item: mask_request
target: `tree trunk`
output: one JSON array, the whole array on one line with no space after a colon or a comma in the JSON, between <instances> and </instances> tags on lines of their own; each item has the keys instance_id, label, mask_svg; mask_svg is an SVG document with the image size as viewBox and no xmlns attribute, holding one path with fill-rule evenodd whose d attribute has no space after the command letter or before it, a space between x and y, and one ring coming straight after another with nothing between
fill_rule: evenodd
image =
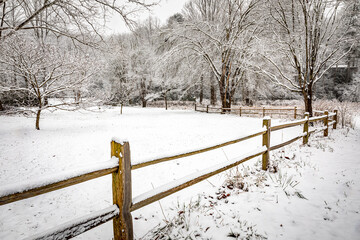
<instances>
[{"instance_id":1,"label":"tree trunk","mask_svg":"<svg viewBox=\"0 0 360 240\"><path fill-rule=\"evenodd\" d=\"M167 100L167 92L166 90L164 94L165 107L166 111L168 109Z\"/></svg>"},{"instance_id":2,"label":"tree trunk","mask_svg":"<svg viewBox=\"0 0 360 240\"><path fill-rule=\"evenodd\" d=\"M312 93L312 89L310 87L307 92L304 95L303 93L305 108L305 112L308 112L310 117L314 116L313 115L312 102L312 97L313 97Z\"/></svg>"},{"instance_id":3,"label":"tree trunk","mask_svg":"<svg viewBox=\"0 0 360 240\"><path fill-rule=\"evenodd\" d=\"M225 85L222 80L223 79L220 79L219 88L221 102L222 108L226 108L226 95L224 89L224 85ZM224 111L226 110L222 109L222 113L226 112Z\"/></svg>"},{"instance_id":4,"label":"tree trunk","mask_svg":"<svg viewBox=\"0 0 360 240\"><path fill-rule=\"evenodd\" d=\"M36 130L40 130L40 116L42 108L42 101L43 103L41 96L38 96L38 109L36 117Z\"/></svg>"},{"instance_id":5,"label":"tree trunk","mask_svg":"<svg viewBox=\"0 0 360 240\"><path fill-rule=\"evenodd\" d=\"M210 92L211 97L210 104L212 105L216 105L216 99L215 86L213 85L211 85Z\"/></svg>"},{"instance_id":6,"label":"tree trunk","mask_svg":"<svg viewBox=\"0 0 360 240\"><path fill-rule=\"evenodd\" d=\"M210 75L210 86L211 84L210 91L210 104L212 105L216 105L216 95L214 81L215 79L214 78L215 76L213 72L211 72Z\"/></svg>"},{"instance_id":7,"label":"tree trunk","mask_svg":"<svg viewBox=\"0 0 360 240\"><path fill-rule=\"evenodd\" d=\"M76 104L79 104L81 96L81 94L80 90L74 90L74 99Z\"/></svg>"},{"instance_id":8,"label":"tree trunk","mask_svg":"<svg viewBox=\"0 0 360 240\"><path fill-rule=\"evenodd\" d=\"M225 105L226 103L226 108L231 108L232 98L229 88L226 93L225 99L226 99ZM226 111L230 112L231 110L229 109Z\"/></svg>"},{"instance_id":9,"label":"tree trunk","mask_svg":"<svg viewBox=\"0 0 360 240\"><path fill-rule=\"evenodd\" d=\"M145 108L146 106L147 101L146 98L147 93L145 80L142 80L140 83L140 94L141 92L140 96L141 94L142 107Z\"/></svg>"},{"instance_id":10,"label":"tree trunk","mask_svg":"<svg viewBox=\"0 0 360 240\"><path fill-rule=\"evenodd\" d=\"M227 108L227 109L221 111L224 112L230 111L228 108L231 108L231 104L230 87L230 73L229 71L230 67L224 63L222 69L222 74L220 78L219 86L221 99L222 103L222 108Z\"/></svg>"},{"instance_id":11,"label":"tree trunk","mask_svg":"<svg viewBox=\"0 0 360 240\"><path fill-rule=\"evenodd\" d=\"M4 111L4 108L0 99L0 111Z\"/></svg>"},{"instance_id":12,"label":"tree trunk","mask_svg":"<svg viewBox=\"0 0 360 240\"><path fill-rule=\"evenodd\" d=\"M199 93L200 104L202 104L203 98L203 73L200 78L200 95Z\"/></svg>"},{"instance_id":13,"label":"tree trunk","mask_svg":"<svg viewBox=\"0 0 360 240\"><path fill-rule=\"evenodd\" d=\"M231 97L229 92L221 91L220 93L222 104L222 108L223 108L222 112L231 111L227 109L230 108L231 108Z\"/></svg>"},{"instance_id":14,"label":"tree trunk","mask_svg":"<svg viewBox=\"0 0 360 240\"><path fill-rule=\"evenodd\" d=\"M40 130L40 129L39 125L40 121L41 108L39 108L37 112L36 119L36 129L39 130Z\"/></svg>"}]
</instances>

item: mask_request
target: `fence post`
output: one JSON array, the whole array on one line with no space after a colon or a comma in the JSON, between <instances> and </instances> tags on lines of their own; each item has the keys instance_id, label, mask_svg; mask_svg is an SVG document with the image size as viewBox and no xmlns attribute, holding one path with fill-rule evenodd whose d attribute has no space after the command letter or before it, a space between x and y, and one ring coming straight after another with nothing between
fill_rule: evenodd
<instances>
[{"instance_id":1,"label":"fence post","mask_svg":"<svg viewBox=\"0 0 360 240\"><path fill-rule=\"evenodd\" d=\"M207 105L206 111L208 114L209 110L209 105Z\"/></svg>"},{"instance_id":2,"label":"fence post","mask_svg":"<svg viewBox=\"0 0 360 240\"><path fill-rule=\"evenodd\" d=\"M328 117L329 114L328 111L326 111L323 113L327 116L326 117L324 120L324 126L326 127L324 131L324 137L327 137L328 135L328 131L329 127L328 126L328 121L329 123L328 119L329 115Z\"/></svg>"},{"instance_id":3,"label":"fence post","mask_svg":"<svg viewBox=\"0 0 360 240\"><path fill-rule=\"evenodd\" d=\"M262 146L266 146L267 150L262 156L262 170L267 170L269 165L269 160L270 150L269 152L270 144L270 135L271 119L268 117L264 118L263 119L263 127L265 126L267 130L266 133L263 134L263 137Z\"/></svg>"},{"instance_id":4,"label":"fence post","mask_svg":"<svg viewBox=\"0 0 360 240\"><path fill-rule=\"evenodd\" d=\"M294 110L294 119L296 119L297 115L297 107L295 105Z\"/></svg>"},{"instance_id":5,"label":"fence post","mask_svg":"<svg viewBox=\"0 0 360 240\"><path fill-rule=\"evenodd\" d=\"M122 114L123 107L123 103L121 103L120 115L121 114Z\"/></svg>"},{"instance_id":6,"label":"fence post","mask_svg":"<svg viewBox=\"0 0 360 240\"><path fill-rule=\"evenodd\" d=\"M337 128L338 116L338 110L334 110L335 115L333 117L333 121L335 121L335 123L333 125L333 129L336 129Z\"/></svg>"},{"instance_id":7,"label":"fence post","mask_svg":"<svg viewBox=\"0 0 360 240\"><path fill-rule=\"evenodd\" d=\"M197 111L197 107L195 102L195 111Z\"/></svg>"},{"instance_id":8,"label":"fence post","mask_svg":"<svg viewBox=\"0 0 360 240\"><path fill-rule=\"evenodd\" d=\"M132 218L130 210L132 200L131 177L131 168L130 149L129 142L125 142L121 144L113 140L111 143L111 156L119 159L119 170L112 174L113 201L119 208L120 212L118 216L113 219L114 240L133 240L133 229Z\"/></svg>"},{"instance_id":9,"label":"fence post","mask_svg":"<svg viewBox=\"0 0 360 240\"><path fill-rule=\"evenodd\" d=\"M265 117L265 107L263 107L263 117Z\"/></svg>"},{"instance_id":10,"label":"fence post","mask_svg":"<svg viewBox=\"0 0 360 240\"><path fill-rule=\"evenodd\" d=\"M308 143L309 135L309 113L307 112L305 112L304 117L306 119L306 123L305 121L303 128L303 133L307 133L305 134L307 135L303 136L303 143L304 145Z\"/></svg>"},{"instance_id":11,"label":"fence post","mask_svg":"<svg viewBox=\"0 0 360 240\"><path fill-rule=\"evenodd\" d=\"M242 108L240 106L239 110L240 118L242 114Z\"/></svg>"}]
</instances>

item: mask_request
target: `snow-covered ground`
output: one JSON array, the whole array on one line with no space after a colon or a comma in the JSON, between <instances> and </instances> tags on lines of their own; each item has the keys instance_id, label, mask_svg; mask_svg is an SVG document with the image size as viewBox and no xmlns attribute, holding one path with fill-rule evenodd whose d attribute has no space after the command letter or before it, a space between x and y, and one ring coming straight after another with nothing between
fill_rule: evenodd
<instances>
[{"instance_id":1,"label":"snow-covered ground","mask_svg":"<svg viewBox=\"0 0 360 240\"><path fill-rule=\"evenodd\" d=\"M153 239L157 237L182 239L188 236L193 239L241 239L246 237L276 239L356 239L360 233L360 153L359 149L360 129L352 130L341 129L330 132L330 137L311 136L310 147L302 147L300 141L271 153L271 172L262 172L259 158L253 159L237 168L216 176L133 212L134 231L136 239ZM111 108L95 112L44 112L39 131L34 130L34 118L0 116L0 191L7 185L19 182L31 182L41 177L50 177L62 172L110 160L110 140L114 137L130 140L132 162L139 162L147 159L230 140L259 129L263 120L255 118L241 118L237 116L197 113L190 111L167 111L159 109L124 108L123 115L119 115L119 109ZM26 200L0 206L0 239L21 239L76 218L112 205L111 176L101 178ZM234 158L261 146L261 137L253 139L206 153L132 171L133 197L179 178ZM77 237L77 239L112 239L112 223L110 222ZM302 132L301 126L272 133L272 145L298 135ZM273 125L284 120L273 120Z\"/></svg>"}]
</instances>

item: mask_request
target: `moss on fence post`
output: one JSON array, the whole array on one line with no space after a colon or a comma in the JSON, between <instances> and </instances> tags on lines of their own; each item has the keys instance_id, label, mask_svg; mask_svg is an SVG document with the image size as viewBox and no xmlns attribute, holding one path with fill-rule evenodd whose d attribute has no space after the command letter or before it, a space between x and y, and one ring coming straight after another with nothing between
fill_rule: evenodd
<instances>
[{"instance_id":1,"label":"moss on fence post","mask_svg":"<svg viewBox=\"0 0 360 240\"><path fill-rule=\"evenodd\" d=\"M303 131L304 134L303 139L303 144L307 144L308 143L309 135L309 113L307 112L305 112L304 117L306 120L305 124L304 122ZM306 132L306 136L305 134Z\"/></svg>"},{"instance_id":2,"label":"moss on fence post","mask_svg":"<svg viewBox=\"0 0 360 240\"><path fill-rule=\"evenodd\" d=\"M267 131L263 134L262 146L266 146L267 150L262 156L262 170L267 170L269 165L270 143L270 135L271 119L268 117L264 117L263 120L263 127L266 127Z\"/></svg>"},{"instance_id":3,"label":"moss on fence post","mask_svg":"<svg viewBox=\"0 0 360 240\"><path fill-rule=\"evenodd\" d=\"M335 121L335 123L333 125L333 129L336 129L337 128L338 116L338 110L334 110L335 115L333 117L333 121Z\"/></svg>"},{"instance_id":4,"label":"moss on fence post","mask_svg":"<svg viewBox=\"0 0 360 240\"><path fill-rule=\"evenodd\" d=\"M113 173L112 177L113 199L113 203L117 205L120 211L119 216L115 217L113 221L114 240L133 240L133 229L132 218L130 210L132 200L131 177L131 169L130 148L129 143L125 142L121 144L115 141L111 141L111 156L119 159L119 168L117 172Z\"/></svg>"},{"instance_id":5,"label":"moss on fence post","mask_svg":"<svg viewBox=\"0 0 360 240\"><path fill-rule=\"evenodd\" d=\"M329 125L328 127L329 119L329 113L330 112L326 111L323 113L327 116L326 117L324 120L324 128L325 126L324 133L324 137L327 137L328 135Z\"/></svg>"}]
</instances>

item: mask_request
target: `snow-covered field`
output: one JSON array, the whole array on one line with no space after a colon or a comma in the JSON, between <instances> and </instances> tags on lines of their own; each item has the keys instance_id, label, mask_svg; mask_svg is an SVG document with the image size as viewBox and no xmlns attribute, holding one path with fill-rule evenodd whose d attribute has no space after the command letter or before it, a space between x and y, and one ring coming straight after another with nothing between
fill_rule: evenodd
<instances>
[{"instance_id":1,"label":"snow-covered field","mask_svg":"<svg viewBox=\"0 0 360 240\"><path fill-rule=\"evenodd\" d=\"M339 129L330 133L330 137L324 138L320 135L310 137L310 147L302 147L300 141L271 153L271 172L262 172L259 158L251 160L238 168L218 175L143 208L133 212L134 231L136 239L153 239L157 237L176 239L227 239L257 238L280 239L356 239L360 233L360 153L359 149L360 130ZM19 182L31 182L41 177L48 176L110 160L110 140L114 137L130 140L132 162L138 162L147 159L230 140L259 129L263 120L254 118L241 118L237 116L196 113L192 111L167 111L159 109L124 108L123 115L119 115L119 109L112 108L94 112L44 112L39 131L34 130L34 118L0 116L0 188ZM33 198L6 205L0 207L0 239L21 239L86 214L109 207L112 203L111 186L111 176L101 178ZM174 180L236 157L261 146L261 137L253 139L206 153L132 171L133 197ZM112 239L112 223L110 222L77 237L77 239ZM301 126L274 132L271 140L273 145L300 134L302 130ZM284 120L273 120L273 125Z\"/></svg>"}]
</instances>

